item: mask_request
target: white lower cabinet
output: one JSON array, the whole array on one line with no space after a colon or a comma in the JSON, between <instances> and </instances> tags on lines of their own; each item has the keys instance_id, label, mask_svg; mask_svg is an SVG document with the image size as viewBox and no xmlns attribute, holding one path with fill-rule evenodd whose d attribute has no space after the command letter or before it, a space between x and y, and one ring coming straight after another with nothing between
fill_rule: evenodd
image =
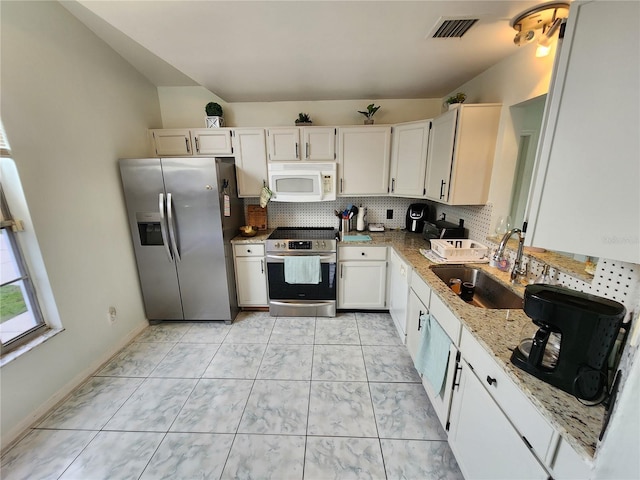
<instances>
[{"instance_id":1,"label":"white lower cabinet","mask_svg":"<svg viewBox=\"0 0 640 480\"><path fill-rule=\"evenodd\" d=\"M339 274L337 307L345 309L358 309L371 310L382 309L386 307L387 247L369 247L341 246L338 250L338 264Z\"/></svg>"},{"instance_id":2,"label":"white lower cabinet","mask_svg":"<svg viewBox=\"0 0 640 480\"><path fill-rule=\"evenodd\" d=\"M260 244L243 244L239 245L234 245L234 257L238 305L242 307L263 307L268 305L266 274L266 267L264 253L264 245Z\"/></svg>"},{"instance_id":3,"label":"white lower cabinet","mask_svg":"<svg viewBox=\"0 0 640 480\"><path fill-rule=\"evenodd\" d=\"M409 284L411 269L408 263L401 259L394 249L390 249L389 256L389 295L388 297L389 311L402 342L405 343L406 339L407 315Z\"/></svg>"},{"instance_id":4,"label":"white lower cabinet","mask_svg":"<svg viewBox=\"0 0 640 480\"><path fill-rule=\"evenodd\" d=\"M459 381L453 396L449 434L449 443L455 455L460 468L466 479L523 479L548 479L549 475L531 452L524 441L492 398L467 362L463 360L460 364Z\"/></svg>"}]
</instances>

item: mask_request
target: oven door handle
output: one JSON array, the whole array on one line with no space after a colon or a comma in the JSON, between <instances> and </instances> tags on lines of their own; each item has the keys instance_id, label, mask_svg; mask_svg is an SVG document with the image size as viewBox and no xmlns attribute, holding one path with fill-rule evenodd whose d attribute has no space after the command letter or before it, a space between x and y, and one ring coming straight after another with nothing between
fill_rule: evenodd
<instances>
[{"instance_id":1,"label":"oven door handle","mask_svg":"<svg viewBox=\"0 0 640 480\"><path fill-rule=\"evenodd\" d=\"M267 260L267 264L269 259L277 260L279 262L270 262L273 263L277 263L284 262L284 258L292 256L297 256L295 255L271 255L267 254L266 256ZM335 253L331 255L321 255L320 258L321 262L326 263L336 263L336 258ZM300 256L308 256L306 255L297 255Z\"/></svg>"}]
</instances>

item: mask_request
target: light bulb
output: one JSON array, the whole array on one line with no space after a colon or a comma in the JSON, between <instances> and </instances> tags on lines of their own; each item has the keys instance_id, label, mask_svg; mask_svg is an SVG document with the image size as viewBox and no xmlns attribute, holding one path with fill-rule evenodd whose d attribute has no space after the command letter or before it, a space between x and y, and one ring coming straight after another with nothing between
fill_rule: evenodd
<instances>
[{"instance_id":1,"label":"light bulb","mask_svg":"<svg viewBox=\"0 0 640 480\"><path fill-rule=\"evenodd\" d=\"M546 45L538 44L535 55L539 58L544 57L548 55L551 49L551 45Z\"/></svg>"}]
</instances>

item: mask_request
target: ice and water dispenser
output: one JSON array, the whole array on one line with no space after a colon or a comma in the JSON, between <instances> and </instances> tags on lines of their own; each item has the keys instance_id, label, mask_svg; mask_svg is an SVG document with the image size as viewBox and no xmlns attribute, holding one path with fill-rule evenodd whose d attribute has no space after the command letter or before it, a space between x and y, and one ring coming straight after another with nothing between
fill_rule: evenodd
<instances>
[{"instance_id":1,"label":"ice and water dispenser","mask_svg":"<svg viewBox=\"0 0 640 480\"><path fill-rule=\"evenodd\" d=\"M162 235L161 224L162 219L159 213L155 212L136 212L136 220L138 228L140 242L142 246L156 246L164 244Z\"/></svg>"}]
</instances>

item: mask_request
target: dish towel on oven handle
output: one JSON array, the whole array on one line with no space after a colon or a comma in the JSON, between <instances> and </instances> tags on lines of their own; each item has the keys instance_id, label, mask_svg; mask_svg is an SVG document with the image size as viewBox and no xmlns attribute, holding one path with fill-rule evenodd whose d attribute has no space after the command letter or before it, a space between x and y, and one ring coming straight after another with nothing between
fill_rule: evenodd
<instances>
[{"instance_id":1,"label":"dish towel on oven handle","mask_svg":"<svg viewBox=\"0 0 640 480\"><path fill-rule=\"evenodd\" d=\"M424 376L429 382L438 396L442 390L447 370L451 341L438 322L427 313L421 315L420 319L421 325L421 334L415 362L415 366L418 372Z\"/></svg>"},{"instance_id":2,"label":"dish towel on oven handle","mask_svg":"<svg viewBox=\"0 0 640 480\"><path fill-rule=\"evenodd\" d=\"M284 258L284 278L286 283L291 284L319 284L322 280L320 256L288 256Z\"/></svg>"}]
</instances>

